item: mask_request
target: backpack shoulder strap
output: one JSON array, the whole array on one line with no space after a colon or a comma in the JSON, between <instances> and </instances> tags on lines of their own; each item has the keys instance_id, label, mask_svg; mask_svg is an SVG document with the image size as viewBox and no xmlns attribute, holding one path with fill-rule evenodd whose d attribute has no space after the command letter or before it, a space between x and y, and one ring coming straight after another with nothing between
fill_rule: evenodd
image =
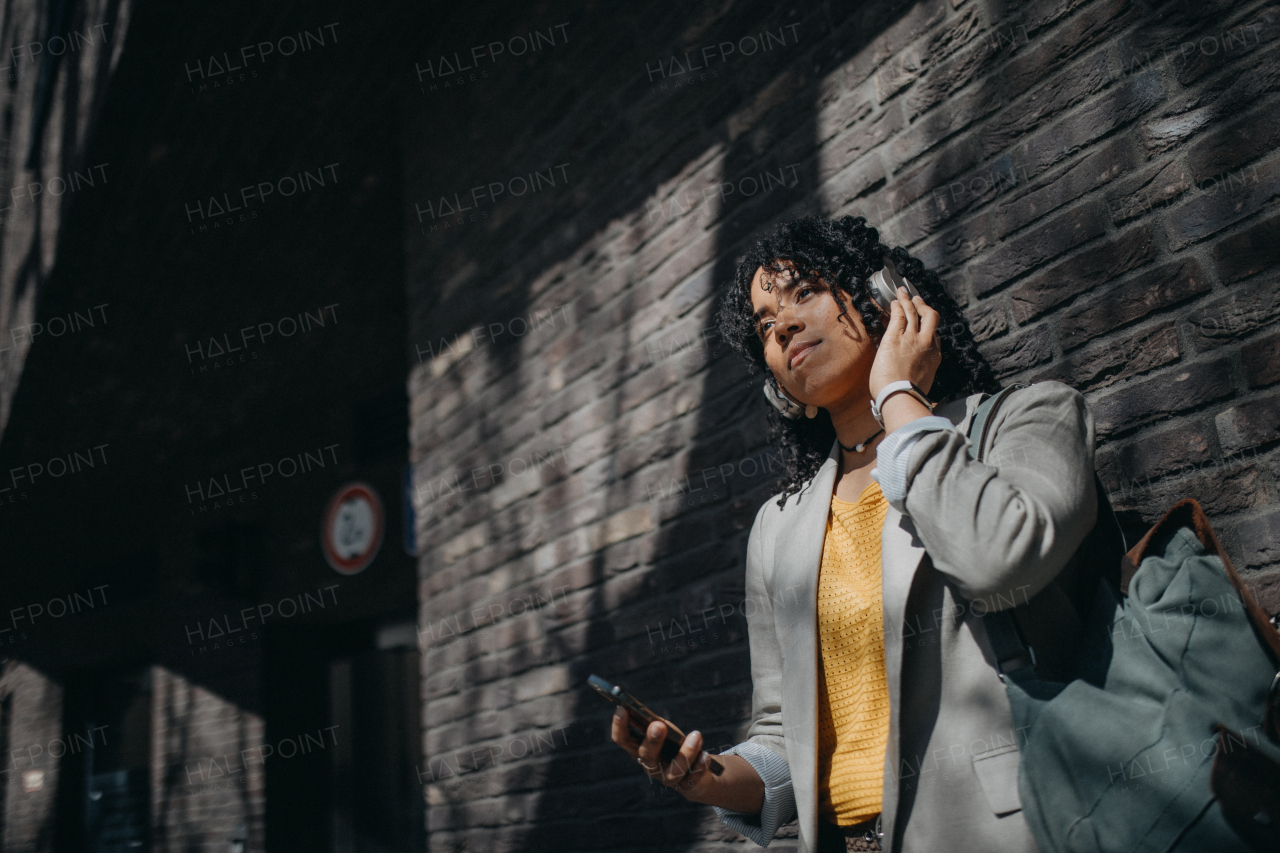
<instances>
[{"instance_id":1,"label":"backpack shoulder strap","mask_svg":"<svg viewBox=\"0 0 1280 853\"><path fill-rule=\"evenodd\" d=\"M981 461L979 457L981 449L986 439L991 418L1012 391L1029 386L1023 383L1015 383L1004 388L995 394L982 401L979 405L969 428L968 437L971 443L968 451L971 458Z\"/></svg>"}]
</instances>

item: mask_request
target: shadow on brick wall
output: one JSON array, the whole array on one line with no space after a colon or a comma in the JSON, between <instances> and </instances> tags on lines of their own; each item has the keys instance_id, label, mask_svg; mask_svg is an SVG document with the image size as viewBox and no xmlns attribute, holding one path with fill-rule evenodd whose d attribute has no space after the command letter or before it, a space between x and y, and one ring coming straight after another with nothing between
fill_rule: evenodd
<instances>
[{"instance_id":1,"label":"shadow on brick wall","mask_svg":"<svg viewBox=\"0 0 1280 853\"><path fill-rule=\"evenodd\" d=\"M475 505L427 522L432 543L471 528L483 530L487 548L448 556L428 551L422 562L426 741L433 782L451 752L544 725L566 726L565 743L521 767L505 768L497 758L471 787L464 780L427 786L432 850L473 843L494 850L693 849L734 836L704 808L650 783L608 737L609 708L584 685L591 672L616 680L718 750L740 740L751 709L743 600L746 534L757 509L774 492L761 383L718 338L713 319L746 242L774 222L846 208L884 185L884 176L864 169L820 192L821 183L843 168L820 158L820 145L847 128L816 126L826 76L905 14L907 3L868 9L822 7L803 17L744 6L694 23L674 10L652 17L574 20L570 41L635 35L621 50L590 43L562 62L582 75L593 54L608 53L611 68L629 72L626 85L574 89L571 72L538 64L551 104L576 123L522 141L521 160L553 165L556 138L591 156L580 169L572 157L565 200L548 187L517 216L479 227L463 216L447 240L439 210L411 200L418 219L436 224L409 274L418 362L438 359L439 374L418 367L414 448L420 493L453 467L477 470L527 440L567 449L567 465L545 475L520 512L495 482L484 482L504 505L498 512ZM549 633L516 650L498 617L469 636L502 657L492 660L431 646L453 608L499 600L473 579L509 561L513 575L506 592L565 588ZM486 131L456 142L472 151L468 159L440 156L439 164L484 162L495 177L518 172L489 140L505 141L488 118L518 134L534 123L521 102L489 98L477 120ZM571 330L544 350L505 329L502 320L556 311L555 290L573 299ZM777 55L735 65L699 49L763 31L775 34ZM409 185L475 185L480 175L449 179L428 164L409 162ZM496 319L471 354L450 358L456 335ZM679 626L709 609L720 614L716 626L687 636ZM532 554L549 550L560 569L540 577L532 572ZM566 541L578 526L598 537L585 553ZM582 498L595 507L581 523L565 507ZM525 817L510 827L501 804L521 802ZM504 25L487 17L460 46ZM437 415L435 407L454 393L465 398ZM478 102L455 101L454 110L478 110ZM576 211L566 224L556 214L569 204ZM464 682L440 674L456 665ZM592 140L563 138L590 129ZM578 458L585 442L600 452ZM493 291L513 294L496 305ZM847 163L861 153L854 139ZM486 283L482 306L472 297Z\"/></svg>"}]
</instances>

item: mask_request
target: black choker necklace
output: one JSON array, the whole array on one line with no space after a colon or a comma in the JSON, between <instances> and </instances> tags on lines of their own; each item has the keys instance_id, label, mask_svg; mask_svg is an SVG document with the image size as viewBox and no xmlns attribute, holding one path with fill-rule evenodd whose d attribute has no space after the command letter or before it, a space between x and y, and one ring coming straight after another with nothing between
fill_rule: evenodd
<instances>
[{"instance_id":1,"label":"black choker necklace","mask_svg":"<svg viewBox=\"0 0 1280 853\"><path fill-rule=\"evenodd\" d=\"M844 451L861 453L865 450L867 445L881 433L884 431L882 427L861 443L852 448L844 446L837 438L837 442Z\"/></svg>"}]
</instances>

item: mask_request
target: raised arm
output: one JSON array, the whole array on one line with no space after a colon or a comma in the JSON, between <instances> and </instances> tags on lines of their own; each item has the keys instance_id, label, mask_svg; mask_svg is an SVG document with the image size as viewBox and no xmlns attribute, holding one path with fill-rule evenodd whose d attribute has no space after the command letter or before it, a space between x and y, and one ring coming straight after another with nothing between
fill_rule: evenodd
<instances>
[{"instance_id":1,"label":"raised arm","mask_svg":"<svg viewBox=\"0 0 1280 853\"><path fill-rule=\"evenodd\" d=\"M923 429L899 461L905 483L904 495L886 496L911 519L936 568L951 578L963 596L997 610L1024 603L1052 581L1090 530L1097 516L1094 470L1094 422L1082 394L1059 381L1045 381L1011 392L995 415L986 462L969 459L966 436L954 427Z\"/></svg>"}]
</instances>

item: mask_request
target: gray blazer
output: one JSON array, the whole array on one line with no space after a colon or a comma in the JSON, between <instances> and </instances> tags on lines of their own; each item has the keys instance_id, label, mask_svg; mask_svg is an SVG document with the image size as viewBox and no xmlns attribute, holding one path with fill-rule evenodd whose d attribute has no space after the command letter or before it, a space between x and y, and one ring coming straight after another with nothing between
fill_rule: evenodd
<instances>
[{"instance_id":1,"label":"gray blazer","mask_svg":"<svg viewBox=\"0 0 1280 853\"><path fill-rule=\"evenodd\" d=\"M1011 393L989 425L985 463L970 460L966 432L981 396L941 405L935 412L956 426L925 432L906 453L905 499L891 499L882 533L882 580L886 670L891 707L882 807L885 850L903 853L1038 851L1020 810L1017 786L1019 733L1013 730L1009 705L981 619L982 612L1031 603L1029 618L1020 619L1042 666L1053 663L1055 640L1075 614L1053 580L1068 564L1096 519L1093 418L1081 394L1058 381L1044 381ZM828 513L837 470L837 446L813 478L780 509L775 496L759 509L750 534L746 570L747 613L753 689L752 718L747 743L764 747L785 761L799 825L800 853L812 853L817 847L817 699L816 592Z\"/></svg>"}]
</instances>

